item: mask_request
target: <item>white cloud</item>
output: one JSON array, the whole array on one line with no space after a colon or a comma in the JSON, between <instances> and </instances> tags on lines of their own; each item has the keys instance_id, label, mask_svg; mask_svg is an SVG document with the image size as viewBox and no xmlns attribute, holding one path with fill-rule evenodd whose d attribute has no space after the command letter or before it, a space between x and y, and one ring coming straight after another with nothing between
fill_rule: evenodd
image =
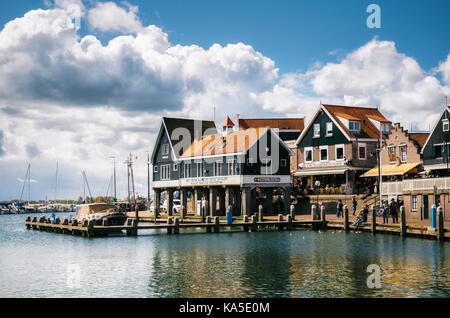
<instances>
[{"instance_id":1,"label":"white cloud","mask_svg":"<svg viewBox=\"0 0 450 318\"><path fill-rule=\"evenodd\" d=\"M439 65L438 71L441 72L444 80L447 85L450 85L450 53L447 57L446 61L445 61Z\"/></svg>"},{"instance_id":2,"label":"white cloud","mask_svg":"<svg viewBox=\"0 0 450 318\"><path fill-rule=\"evenodd\" d=\"M139 10L137 6L133 6L127 3L126 2L127 8L120 7L114 2L98 2L95 7L89 10L88 15L88 23L94 28L104 32L108 31L128 33L138 33L143 27L137 15Z\"/></svg>"}]
</instances>

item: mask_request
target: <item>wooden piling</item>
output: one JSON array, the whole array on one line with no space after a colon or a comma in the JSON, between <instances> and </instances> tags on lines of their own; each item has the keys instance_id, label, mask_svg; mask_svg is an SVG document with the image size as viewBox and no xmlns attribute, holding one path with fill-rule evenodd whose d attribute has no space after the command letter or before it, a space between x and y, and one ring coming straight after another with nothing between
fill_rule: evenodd
<instances>
[{"instance_id":1,"label":"wooden piling","mask_svg":"<svg viewBox=\"0 0 450 318\"><path fill-rule=\"evenodd\" d=\"M437 237L436 237L438 241L443 241L444 239L444 222L443 211L442 207L439 207L437 210L437 220L436 224L437 226Z\"/></svg>"},{"instance_id":2,"label":"wooden piling","mask_svg":"<svg viewBox=\"0 0 450 318\"><path fill-rule=\"evenodd\" d=\"M373 205L371 207L372 220L371 229L372 234L375 235L376 233L376 207L377 206Z\"/></svg>"},{"instance_id":3,"label":"wooden piling","mask_svg":"<svg viewBox=\"0 0 450 318\"><path fill-rule=\"evenodd\" d=\"M311 219L313 220L317 220L317 209L316 205L312 205L311 208Z\"/></svg>"},{"instance_id":4,"label":"wooden piling","mask_svg":"<svg viewBox=\"0 0 450 318\"><path fill-rule=\"evenodd\" d=\"M215 233L219 233L220 231L220 218L217 216L215 216L214 219L214 231Z\"/></svg>"},{"instance_id":5,"label":"wooden piling","mask_svg":"<svg viewBox=\"0 0 450 318\"><path fill-rule=\"evenodd\" d=\"M348 207L346 204L343 209L344 217L344 231L347 232L349 231L349 212Z\"/></svg>"},{"instance_id":6,"label":"wooden piling","mask_svg":"<svg viewBox=\"0 0 450 318\"><path fill-rule=\"evenodd\" d=\"M278 222L283 222L283 216L284 215L280 214L278 216ZM278 230L281 230L279 231L283 230L283 225L281 224L278 225Z\"/></svg>"},{"instance_id":7,"label":"wooden piling","mask_svg":"<svg viewBox=\"0 0 450 318\"><path fill-rule=\"evenodd\" d=\"M243 220L244 223L247 224L249 221L248 215L244 215ZM245 232L248 232L249 230L249 226L247 225L244 225L243 228Z\"/></svg>"},{"instance_id":8,"label":"wooden piling","mask_svg":"<svg viewBox=\"0 0 450 318\"><path fill-rule=\"evenodd\" d=\"M206 222L207 224L211 224L212 223L212 219L211 216L207 216L206 218ZM207 233L211 233L212 231L212 230L211 226L207 226Z\"/></svg>"},{"instance_id":9,"label":"wooden piling","mask_svg":"<svg viewBox=\"0 0 450 318\"><path fill-rule=\"evenodd\" d=\"M171 225L173 224L173 220L172 217L168 217L167 220L167 226L168 224L167 230L167 234L170 235L173 233L173 227Z\"/></svg>"},{"instance_id":10,"label":"wooden piling","mask_svg":"<svg viewBox=\"0 0 450 318\"><path fill-rule=\"evenodd\" d=\"M258 210L258 222L263 222L263 206L261 205L259 205Z\"/></svg>"},{"instance_id":11,"label":"wooden piling","mask_svg":"<svg viewBox=\"0 0 450 318\"><path fill-rule=\"evenodd\" d=\"M180 225L180 221L178 217L175 217L174 224L174 234L177 235L178 235L180 230L179 231Z\"/></svg>"},{"instance_id":12,"label":"wooden piling","mask_svg":"<svg viewBox=\"0 0 450 318\"><path fill-rule=\"evenodd\" d=\"M402 237L406 237L407 233L406 217L405 208L406 207L402 206L400 208L400 234Z\"/></svg>"},{"instance_id":13,"label":"wooden piling","mask_svg":"<svg viewBox=\"0 0 450 318\"><path fill-rule=\"evenodd\" d=\"M290 212L291 220L294 221L295 221L295 207L296 206L292 205L290 207Z\"/></svg>"},{"instance_id":14,"label":"wooden piling","mask_svg":"<svg viewBox=\"0 0 450 318\"><path fill-rule=\"evenodd\" d=\"M292 222L293 222L292 213L288 215L287 216L287 228L288 230L292 230L293 229ZM291 213L292 211L292 205L291 207Z\"/></svg>"},{"instance_id":15,"label":"wooden piling","mask_svg":"<svg viewBox=\"0 0 450 318\"><path fill-rule=\"evenodd\" d=\"M250 227L250 231L252 232L256 232L257 230L257 219L255 215L251 216L250 224L251 223L252 225Z\"/></svg>"},{"instance_id":16,"label":"wooden piling","mask_svg":"<svg viewBox=\"0 0 450 318\"><path fill-rule=\"evenodd\" d=\"M322 205L320 213L321 221L322 221L321 224L322 230L326 230L327 226L326 215L325 207L323 206Z\"/></svg>"},{"instance_id":17,"label":"wooden piling","mask_svg":"<svg viewBox=\"0 0 450 318\"><path fill-rule=\"evenodd\" d=\"M26 227L29 231L31 229L31 225L27 222L31 222L31 216L28 216L26 220L27 224L26 222Z\"/></svg>"}]
</instances>

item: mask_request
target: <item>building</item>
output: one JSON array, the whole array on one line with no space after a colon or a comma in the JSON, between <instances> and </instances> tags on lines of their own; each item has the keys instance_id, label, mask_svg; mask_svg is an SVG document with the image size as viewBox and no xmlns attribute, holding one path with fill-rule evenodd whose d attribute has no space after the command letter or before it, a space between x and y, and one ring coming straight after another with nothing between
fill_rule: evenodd
<instances>
[{"instance_id":1,"label":"building","mask_svg":"<svg viewBox=\"0 0 450 318\"><path fill-rule=\"evenodd\" d=\"M422 172L422 164L421 151L430 133L419 132L421 133L410 133L402 127L399 123L395 123L391 128L391 132L387 135L382 148L382 171L383 181L397 181L406 178L418 177L418 173ZM373 169L365 173L362 177L367 177L378 178L379 171L377 165Z\"/></svg>"},{"instance_id":2,"label":"building","mask_svg":"<svg viewBox=\"0 0 450 318\"><path fill-rule=\"evenodd\" d=\"M188 196L192 197L195 202L196 213L200 214L202 207L206 208L211 216L224 215L227 207L231 206L235 215L248 215L257 211L257 193L266 199L266 214L273 212L272 199L274 189L284 189L284 210L289 209L290 199L290 183L289 159L292 153L287 145L271 127L250 128L237 130L232 120L228 116L222 125L222 131L218 132L212 121L204 121L185 119L163 118L151 159L153 170L153 188L155 192L155 207L159 207L160 193L165 190L168 194L168 212L172 212L174 190L180 190L181 210L185 216Z\"/></svg>"},{"instance_id":3,"label":"building","mask_svg":"<svg viewBox=\"0 0 450 318\"><path fill-rule=\"evenodd\" d=\"M359 193L365 190L365 186L359 177L377 164L376 150L379 144L379 140L389 134L391 127L391 122L376 108L330 105L321 104L310 121L297 140L297 170L294 174L300 187L309 190L316 188L316 182L319 181L322 188L328 186L347 193Z\"/></svg>"}]
</instances>

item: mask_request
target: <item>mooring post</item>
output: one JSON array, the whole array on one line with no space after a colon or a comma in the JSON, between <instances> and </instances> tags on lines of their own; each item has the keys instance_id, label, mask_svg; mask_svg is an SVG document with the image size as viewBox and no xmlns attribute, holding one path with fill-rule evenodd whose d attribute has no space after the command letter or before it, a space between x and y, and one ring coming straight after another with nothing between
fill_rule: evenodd
<instances>
[{"instance_id":1,"label":"mooring post","mask_svg":"<svg viewBox=\"0 0 450 318\"><path fill-rule=\"evenodd\" d=\"M401 206L400 209L400 234L402 237L406 237L407 232L406 219L405 207L403 206Z\"/></svg>"},{"instance_id":2,"label":"mooring post","mask_svg":"<svg viewBox=\"0 0 450 318\"><path fill-rule=\"evenodd\" d=\"M37 223L37 217L33 217L32 222L33 222L32 226L33 230L36 230L37 229L37 225L34 223Z\"/></svg>"},{"instance_id":3,"label":"mooring post","mask_svg":"<svg viewBox=\"0 0 450 318\"><path fill-rule=\"evenodd\" d=\"M220 231L220 218L217 216L215 216L214 219L214 231L215 233L219 233Z\"/></svg>"},{"instance_id":4,"label":"mooring post","mask_svg":"<svg viewBox=\"0 0 450 318\"><path fill-rule=\"evenodd\" d=\"M311 219L313 220L317 220L317 209L316 205L312 205L311 208Z\"/></svg>"},{"instance_id":5,"label":"mooring post","mask_svg":"<svg viewBox=\"0 0 450 318\"><path fill-rule=\"evenodd\" d=\"M26 220L26 227L28 230L31 229L31 224L28 223L31 222L31 216L28 216Z\"/></svg>"},{"instance_id":6,"label":"mooring post","mask_svg":"<svg viewBox=\"0 0 450 318\"><path fill-rule=\"evenodd\" d=\"M263 206L261 205L259 205L258 210L258 220L259 222L263 222Z\"/></svg>"},{"instance_id":7,"label":"mooring post","mask_svg":"<svg viewBox=\"0 0 450 318\"><path fill-rule=\"evenodd\" d=\"M291 221L295 221L295 206L293 205L290 206L290 211Z\"/></svg>"},{"instance_id":8,"label":"mooring post","mask_svg":"<svg viewBox=\"0 0 450 318\"><path fill-rule=\"evenodd\" d=\"M444 239L444 224L443 211L442 207L439 207L437 210L437 240L439 241L443 241Z\"/></svg>"},{"instance_id":9,"label":"mooring post","mask_svg":"<svg viewBox=\"0 0 450 318\"><path fill-rule=\"evenodd\" d=\"M251 217L251 231L253 232L257 231L257 219L255 215L254 215L252 216Z\"/></svg>"},{"instance_id":10,"label":"mooring post","mask_svg":"<svg viewBox=\"0 0 450 318\"><path fill-rule=\"evenodd\" d=\"M201 212L201 223L205 223L206 210L206 206L203 206L203 202L202 201Z\"/></svg>"},{"instance_id":11,"label":"mooring post","mask_svg":"<svg viewBox=\"0 0 450 318\"><path fill-rule=\"evenodd\" d=\"M290 230L293 228L293 223L292 214L288 214L290 215L287 215L287 229Z\"/></svg>"},{"instance_id":12,"label":"mooring post","mask_svg":"<svg viewBox=\"0 0 450 318\"><path fill-rule=\"evenodd\" d=\"M326 215L325 206L321 206L321 212L320 210L321 220L322 230L325 230L327 226Z\"/></svg>"},{"instance_id":13,"label":"mooring post","mask_svg":"<svg viewBox=\"0 0 450 318\"><path fill-rule=\"evenodd\" d=\"M87 237L94 237L94 223L91 219L88 223L87 230Z\"/></svg>"},{"instance_id":14,"label":"mooring post","mask_svg":"<svg viewBox=\"0 0 450 318\"><path fill-rule=\"evenodd\" d=\"M167 234L170 235L173 233L173 229L172 224L173 226L173 221L172 217L168 217L167 220Z\"/></svg>"},{"instance_id":15,"label":"mooring post","mask_svg":"<svg viewBox=\"0 0 450 318\"><path fill-rule=\"evenodd\" d=\"M281 222L283 222L283 216L284 215L280 214L278 216L278 222L280 222L279 225L278 226L278 230L282 230L283 228L283 224Z\"/></svg>"},{"instance_id":16,"label":"mooring post","mask_svg":"<svg viewBox=\"0 0 450 318\"><path fill-rule=\"evenodd\" d=\"M343 209L344 217L344 223L343 228L344 226L344 231L347 232L349 231L349 216L348 212L349 213L348 207L346 204Z\"/></svg>"},{"instance_id":17,"label":"mooring post","mask_svg":"<svg viewBox=\"0 0 450 318\"><path fill-rule=\"evenodd\" d=\"M209 216L206 216L206 222L207 224L211 224L212 222L211 216L207 215ZM212 231L211 226L208 225L207 228L207 233L211 233Z\"/></svg>"},{"instance_id":18,"label":"mooring post","mask_svg":"<svg viewBox=\"0 0 450 318\"><path fill-rule=\"evenodd\" d=\"M249 220L248 215L244 215L243 218L243 222L246 224L250 221ZM244 231L247 232L249 231L249 226L247 225L244 225Z\"/></svg>"},{"instance_id":19,"label":"mooring post","mask_svg":"<svg viewBox=\"0 0 450 318\"><path fill-rule=\"evenodd\" d=\"M376 207L377 206L373 205L371 207L372 220L371 229L372 234L376 234Z\"/></svg>"},{"instance_id":20,"label":"mooring post","mask_svg":"<svg viewBox=\"0 0 450 318\"><path fill-rule=\"evenodd\" d=\"M178 235L179 234L180 222L179 218L177 217L175 217L174 224L174 234Z\"/></svg>"}]
</instances>

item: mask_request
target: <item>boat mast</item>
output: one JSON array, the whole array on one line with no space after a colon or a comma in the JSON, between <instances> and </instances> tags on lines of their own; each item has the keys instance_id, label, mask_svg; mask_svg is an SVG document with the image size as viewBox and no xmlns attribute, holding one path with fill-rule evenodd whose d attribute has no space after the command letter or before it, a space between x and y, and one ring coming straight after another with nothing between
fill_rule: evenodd
<instances>
[{"instance_id":1,"label":"boat mast","mask_svg":"<svg viewBox=\"0 0 450 318\"><path fill-rule=\"evenodd\" d=\"M89 194L92 200L93 198L90 188L87 178L85 171L83 169L83 174L85 182L85 183L87 186L89 193Z\"/></svg>"},{"instance_id":2,"label":"boat mast","mask_svg":"<svg viewBox=\"0 0 450 318\"><path fill-rule=\"evenodd\" d=\"M22 201L24 190L27 183L28 178L30 171L30 164L28 164L28 165L25 178L23 184L20 197L20 201Z\"/></svg>"},{"instance_id":3,"label":"boat mast","mask_svg":"<svg viewBox=\"0 0 450 318\"><path fill-rule=\"evenodd\" d=\"M55 204L57 204L57 192L58 176L58 161L56 164L56 170L55 185Z\"/></svg>"},{"instance_id":4,"label":"boat mast","mask_svg":"<svg viewBox=\"0 0 450 318\"><path fill-rule=\"evenodd\" d=\"M132 158L130 153L130 166L131 180L132 184L133 198L133 204L136 205L136 197L135 190L134 179L134 175L132 165Z\"/></svg>"}]
</instances>

